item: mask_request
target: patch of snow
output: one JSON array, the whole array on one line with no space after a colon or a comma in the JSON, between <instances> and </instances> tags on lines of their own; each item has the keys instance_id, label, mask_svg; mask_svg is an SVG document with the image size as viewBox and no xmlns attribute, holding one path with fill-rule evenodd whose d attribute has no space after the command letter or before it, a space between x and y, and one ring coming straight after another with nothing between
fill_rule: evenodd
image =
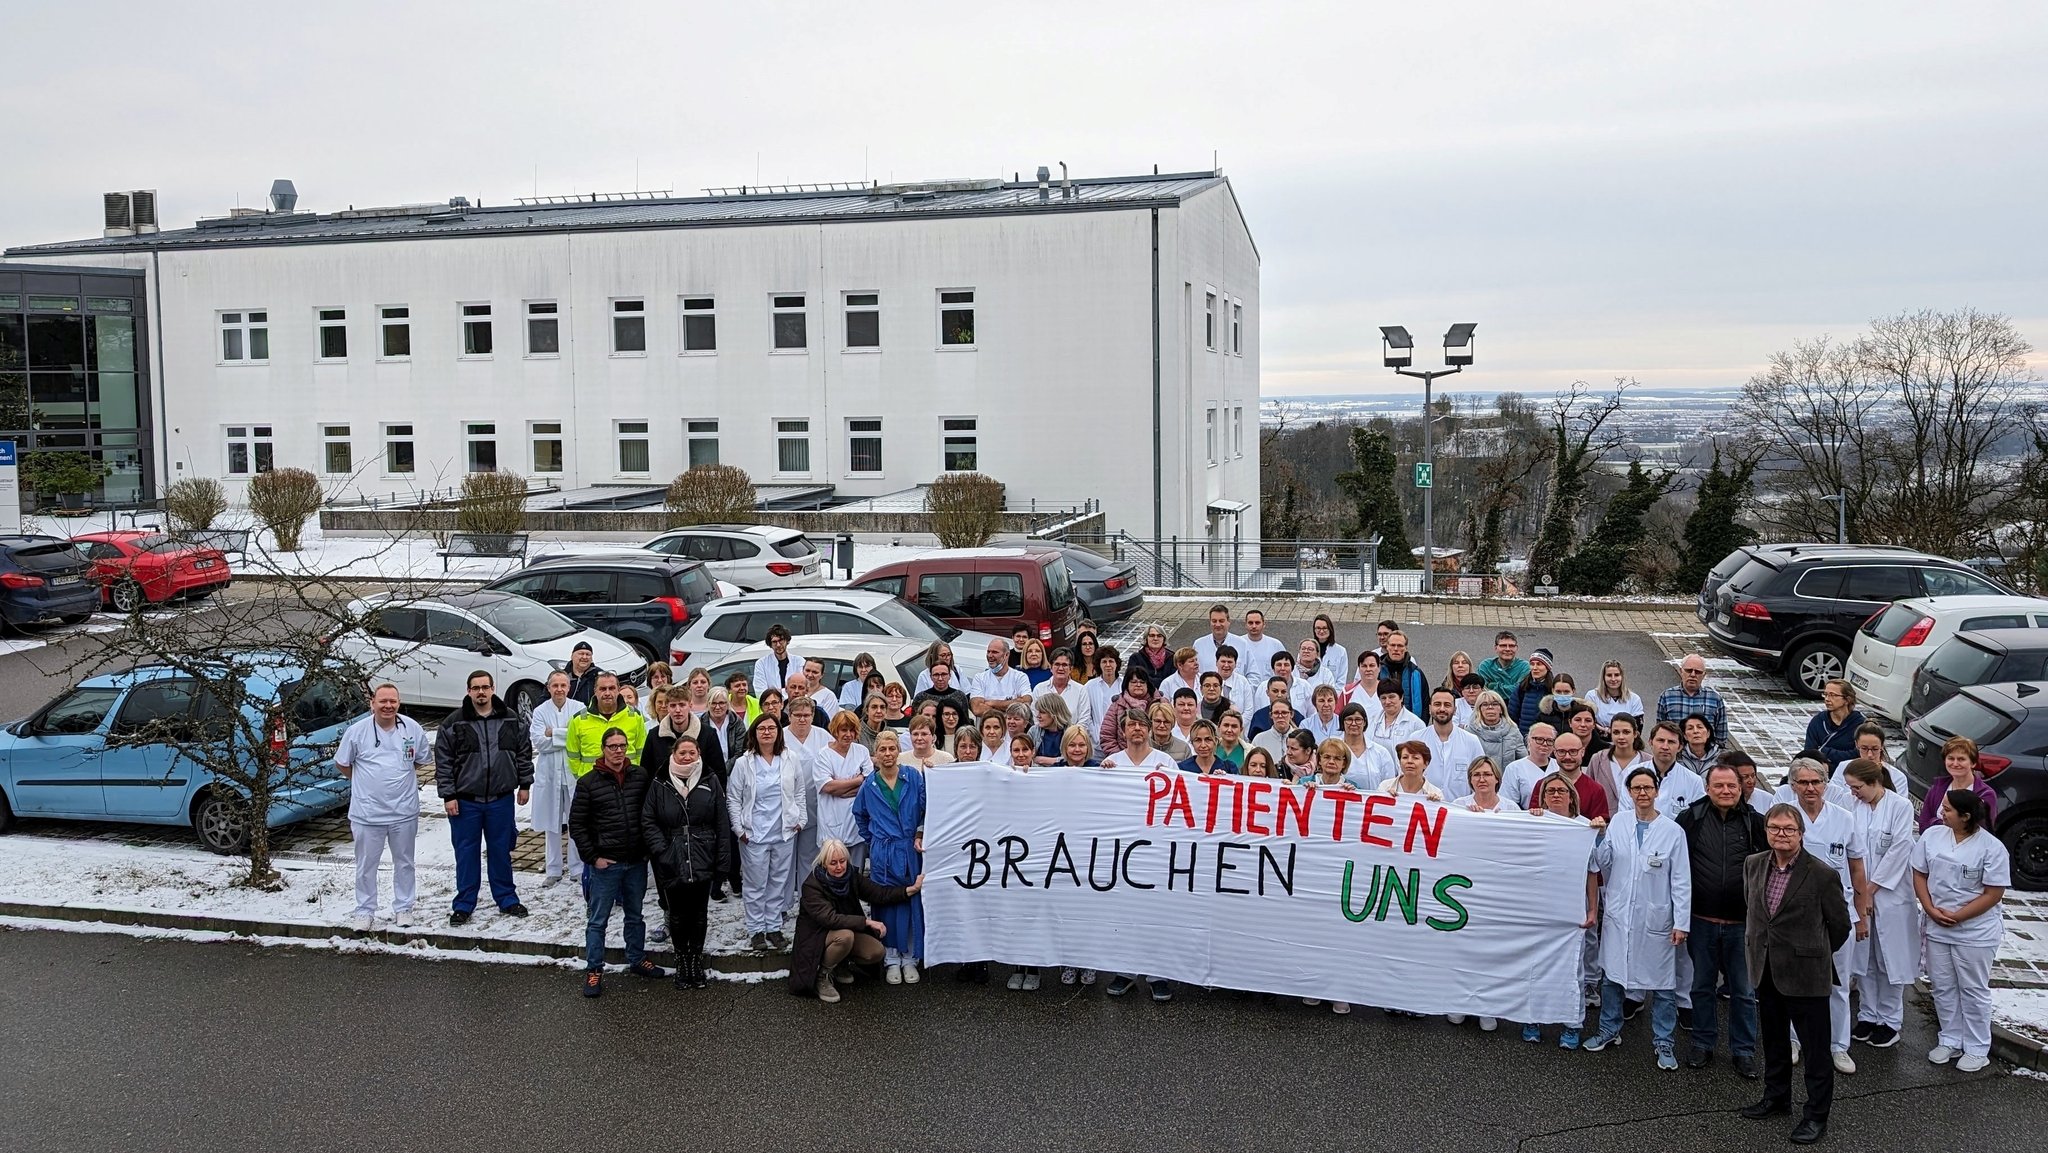
<instances>
[{"instance_id":1,"label":"patch of snow","mask_svg":"<svg viewBox=\"0 0 2048 1153\"><path fill-rule=\"evenodd\" d=\"M460 950L437 949L420 940L402 944L338 936L323 939L254 934L247 935L205 930L178 929L99 922L82 922L9 916L0 918L0 928L122 936L150 940L179 940L200 943L250 943L266 947L285 947L330 950L341 953L389 955L437 961L459 961L543 968L582 968L581 960L517 954L478 949Z\"/></svg>"},{"instance_id":2,"label":"patch of snow","mask_svg":"<svg viewBox=\"0 0 2048 1153\"><path fill-rule=\"evenodd\" d=\"M1993 1000L1993 1019L1995 1023L2023 1034L2040 1043L2048 1044L2048 989L2035 988L2023 989L1994 986L1991 991Z\"/></svg>"}]
</instances>

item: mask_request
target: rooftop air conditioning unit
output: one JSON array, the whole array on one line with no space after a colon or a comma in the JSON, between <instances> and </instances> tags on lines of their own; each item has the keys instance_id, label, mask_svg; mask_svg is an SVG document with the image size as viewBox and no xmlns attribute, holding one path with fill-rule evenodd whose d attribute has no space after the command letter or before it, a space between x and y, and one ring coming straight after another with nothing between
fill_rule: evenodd
<instances>
[{"instance_id":1,"label":"rooftop air conditioning unit","mask_svg":"<svg viewBox=\"0 0 2048 1153\"><path fill-rule=\"evenodd\" d=\"M156 193L153 189L123 192L110 192L103 194L104 237L124 237L158 232Z\"/></svg>"}]
</instances>

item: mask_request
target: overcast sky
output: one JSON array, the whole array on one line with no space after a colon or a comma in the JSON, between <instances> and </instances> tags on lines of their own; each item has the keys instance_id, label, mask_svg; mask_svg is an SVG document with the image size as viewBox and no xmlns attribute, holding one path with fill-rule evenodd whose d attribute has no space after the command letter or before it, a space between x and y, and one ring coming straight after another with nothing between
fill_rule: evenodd
<instances>
[{"instance_id":1,"label":"overcast sky","mask_svg":"<svg viewBox=\"0 0 2048 1153\"><path fill-rule=\"evenodd\" d=\"M1632 374L1647 387L1738 385L1774 350L1801 336L1850 333L1878 314L1968 305L2013 316L2036 345L2048 346L2048 5L2040 1L1677 3L1039 3L476 4L115 4L8 5L0 97L0 246L97 235L100 191L156 187L167 227L262 201L273 177L294 178L304 208L589 191L811 181L1003 175L1065 160L1077 176L1205 169L1219 156L1262 253L1263 388L1267 395L1383 391L1376 325L1403 323L1429 343L1453 320L1479 323L1475 388L1537 388Z\"/></svg>"}]
</instances>

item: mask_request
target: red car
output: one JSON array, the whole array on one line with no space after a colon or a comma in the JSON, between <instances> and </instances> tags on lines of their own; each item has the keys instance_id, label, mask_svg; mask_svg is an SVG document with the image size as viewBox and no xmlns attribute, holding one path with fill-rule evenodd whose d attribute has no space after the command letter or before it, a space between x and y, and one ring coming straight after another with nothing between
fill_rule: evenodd
<instances>
[{"instance_id":1,"label":"red car","mask_svg":"<svg viewBox=\"0 0 2048 1153\"><path fill-rule=\"evenodd\" d=\"M232 576L223 551L190 545L153 530L126 530L82 534L71 539L91 565L90 577L102 587L103 601L123 613L181 596L197 599L229 586Z\"/></svg>"}]
</instances>

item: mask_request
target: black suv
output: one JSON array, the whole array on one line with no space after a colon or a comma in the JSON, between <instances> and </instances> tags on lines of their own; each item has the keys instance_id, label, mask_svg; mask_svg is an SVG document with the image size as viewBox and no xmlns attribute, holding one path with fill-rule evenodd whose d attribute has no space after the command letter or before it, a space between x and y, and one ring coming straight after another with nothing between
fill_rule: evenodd
<instances>
[{"instance_id":1,"label":"black suv","mask_svg":"<svg viewBox=\"0 0 2048 1153\"><path fill-rule=\"evenodd\" d=\"M1818 699L1827 681L1841 677L1857 628L1875 612L1894 601L1912 597L1962 595L2014 595L2009 589L1959 562L1904 547L1815 544L1771 544L1740 548L1714 567L1703 584L1696 610L1716 647L1748 666L1783 676L1796 693Z\"/></svg>"},{"instance_id":2,"label":"black suv","mask_svg":"<svg viewBox=\"0 0 2048 1153\"><path fill-rule=\"evenodd\" d=\"M1967 687L1907 726L1907 752L1902 766L1914 792L1923 794L1935 781L1948 779L1942 763L1942 744L1953 736L1965 736L1979 744L1980 768L1997 799L1993 830L2008 849L2014 886L2024 890L2048 890L2048 754L2048 683L2036 681Z\"/></svg>"},{"instance_id":3,"label":"black suv","mask_svg":"<svg viewBox=\"0 0 2048 1153\"><path fill-rule=\"evenodd\" d=\"M717 583L699 560L637 552L626 554L574 554L541 558L516 572L488 584L485 588L521 595L550 607L578 623L601 631L629 644L649 662L667 660L672 641L705 605L719 596Z\"/></svg>"},{"instance_id":4,"label":"black suv","mask_svg":"<svg viewBox=\"0 0 2048 1153\"><path fill-rule=\"evenodd\" d=\"M1975 685L2048 679L2048 628L2002 628L1961 631L1937 648L1914 674L1911 692L1901 711L1907 723L1933 710L1962 689Z\"/></svg>"}]
</instances>

